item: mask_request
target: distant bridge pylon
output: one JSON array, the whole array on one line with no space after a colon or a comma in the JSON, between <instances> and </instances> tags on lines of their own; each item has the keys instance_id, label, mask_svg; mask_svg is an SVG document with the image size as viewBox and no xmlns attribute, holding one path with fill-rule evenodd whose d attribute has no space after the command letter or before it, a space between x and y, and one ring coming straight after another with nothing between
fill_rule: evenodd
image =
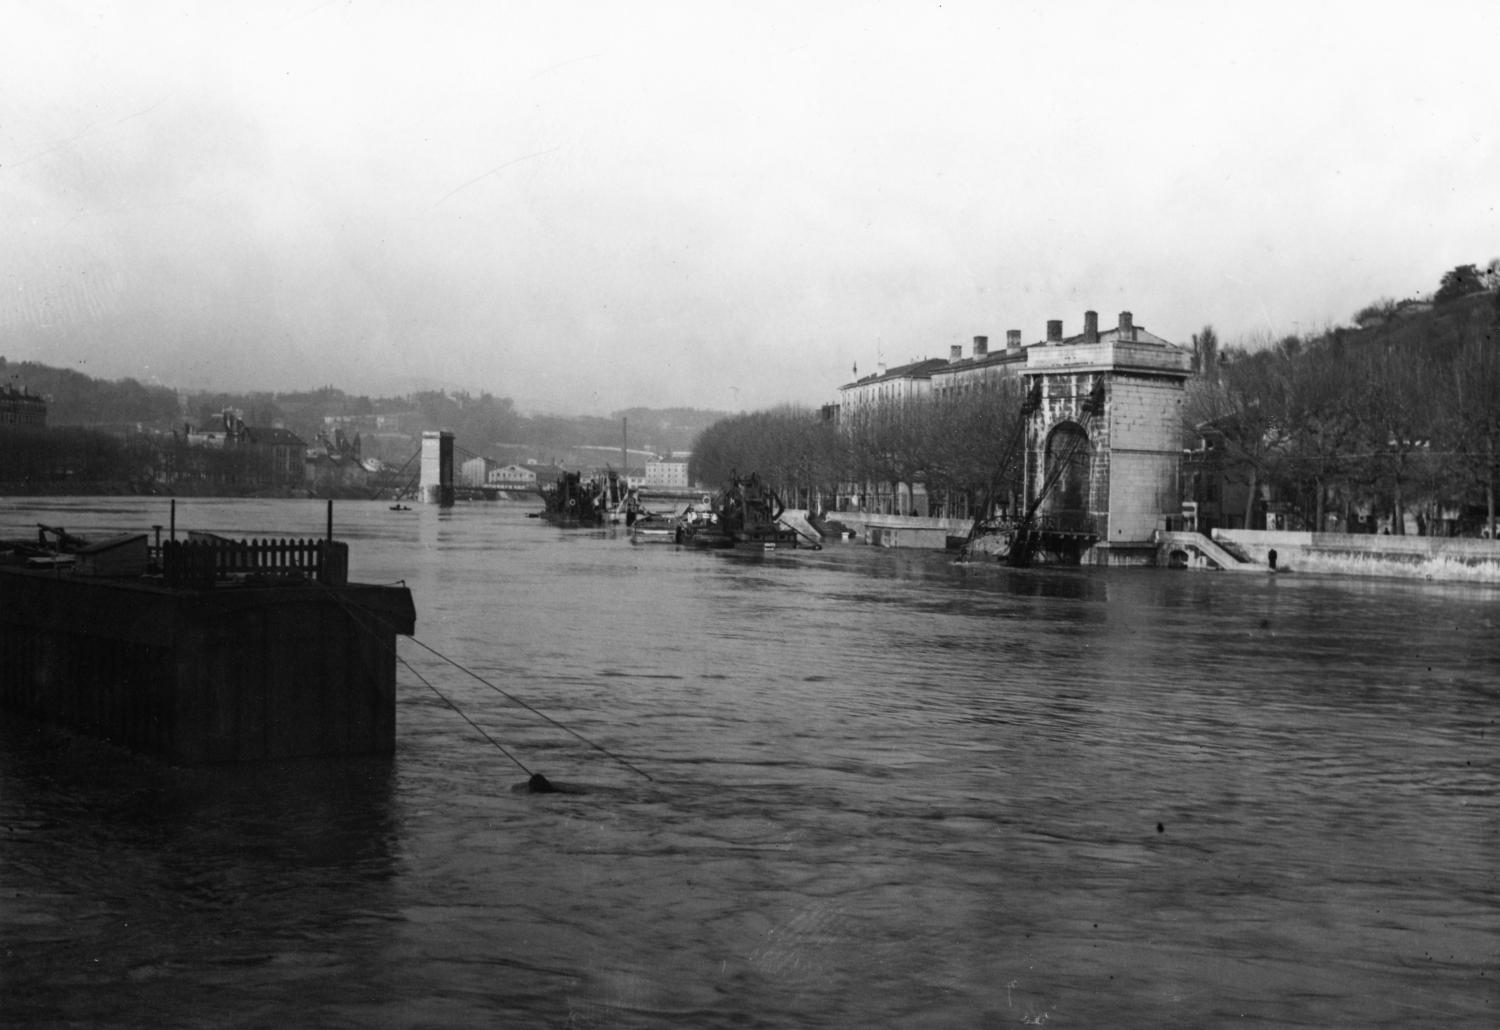
<instances>
[{"instance_id":1,"label":"distant bridge pylon","mask_svg":"<svg viewBox=\"0 0 1500 1030\"><path fill-rule=\"evenodd\" d=\"M423 432L421 456L419 497L423 503L436 504L442 507L451 507L455 502L454 481L454 433L445 430Z\"/></svg>"}]
</instances>

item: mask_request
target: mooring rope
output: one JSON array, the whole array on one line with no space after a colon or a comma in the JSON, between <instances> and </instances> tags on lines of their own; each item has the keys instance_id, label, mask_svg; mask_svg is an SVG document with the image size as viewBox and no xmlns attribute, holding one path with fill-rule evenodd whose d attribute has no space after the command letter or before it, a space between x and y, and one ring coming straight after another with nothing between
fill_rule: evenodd
<instances>
[{"instance_id":1,"label":"mooring rope","mask_svg":"<svg viewBox=\"0 0 1500 1030\"><path fill-rule=\"evenodd\" d=\"M655 782L653 777L627 760L581 734L522 699L485 679L477 673L413 636L408 636L412 642L509 700L610 758L619 764L650 781Z\"/></svg>"},{"instance_id":2,"label":"mooring rope","mask_svg":"<svg viewBox=\"0 0 1500 1030\"><path fill-rule=\"evenodd\" d=\"M408 634L407 639L514 703L651 782L656 782L651 775L603 746L593 741L522 699L485 679L477 673L415 637ZM485 731L428 680L406 659L396 652L397 659L462 718L529 776L535 777L527 767ZM383 640L360 616L370 614L367 609L361 609L328 585L316 583L326 589L364 630Z\"/></svg>"},{"instance_id":3,"label":"mooring rope","mask_svg":"<svg viewBox=\"0 0 1500 1030\"><path fill-rule=\"evenodd\" d=\"M408 661L397 653L396 658L404 666L457 714L498 750L508 758L529 777L535 775L518 758L496 740L426 678Z\"/></svg>"}]
</instances>

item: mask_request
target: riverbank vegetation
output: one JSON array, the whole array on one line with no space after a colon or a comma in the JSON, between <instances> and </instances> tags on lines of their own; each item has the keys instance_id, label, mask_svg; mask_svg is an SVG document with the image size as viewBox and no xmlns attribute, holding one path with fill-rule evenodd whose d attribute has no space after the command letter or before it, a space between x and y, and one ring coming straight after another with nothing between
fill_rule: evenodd
<instances>
[{"instance_id":1,"label":"riverbank vegetation","mask_svg":"<svg viewBox=\"0 0 1500 1030\"><path fill-rule=\"evenodd\" d=\"M927 397L897 405L880 405L834 416L832 412L790 407L733 416L708 427L695 442L689 465L690 479L706 484L724 484L736 473L756 472L790 504L802 507L832 506L835 496L853 489L861 510L966 516L983 509L987 495L1009 500L1020 488L1019 450L1014 445L1019 425L1021 382L1013 378L945 398ZM914 498L912 484L920 484L921 498Z\"/></svg>"},{"instance_id":2,"label":"riverbank vegetation","mask_svg":"<svg viewBox=\"0 0 1500 1030\"><path fill-rule=\"evenodd\" d=\"M1494 526L1500 475L1500 294L1494 290L1495 268L1485 276L1464 265L1446 276L1432 302L1373 305L1358 314L1359 328L1336 328L1308 337L1289 336L1257 348L1229 347L1190 384L1186 428L1205 445L1197 452L1197 471L1240 485L1238 525L1255 528L1266 507L1280 513L1281 529L1384 528L1394 534L1446 535Z\"/></svg>"}]
</instances>

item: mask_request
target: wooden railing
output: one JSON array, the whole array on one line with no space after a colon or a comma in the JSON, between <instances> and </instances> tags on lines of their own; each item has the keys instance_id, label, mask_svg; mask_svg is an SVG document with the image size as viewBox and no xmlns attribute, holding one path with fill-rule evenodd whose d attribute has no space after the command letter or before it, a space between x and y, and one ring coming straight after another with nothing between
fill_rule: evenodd
<instances>
[{"instance_id":1,"label":"wooden railing","mask_svg":"<svg viewBox=\"0 0 1500 1030\"><path fill-rule=\"evenodd\" d=\"M165 541L161 547L162 574L169 585L212 587L217 580L261 578L278 581L310 579L329 585L345 585L348 578L348 544L324 539L281 539L235 540L219 537L202 537L183 541Z\"/></svg>"}]
</instances>

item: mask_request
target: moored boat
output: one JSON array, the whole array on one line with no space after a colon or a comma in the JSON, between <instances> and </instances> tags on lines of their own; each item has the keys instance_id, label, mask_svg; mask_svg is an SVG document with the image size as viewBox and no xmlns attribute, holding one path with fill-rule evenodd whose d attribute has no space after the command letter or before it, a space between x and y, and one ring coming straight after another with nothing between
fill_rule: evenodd
<instances>
[{"instance_id":1,"label":"moored boat","mask_svg":"<svg viewBox=\"0 0 1500 1030\"><path fill-rule=\"evenodd\" d=\"M761 482L757 472L744 479L732 474L730 484L709 501L705 510L691 506L681 519L682 526L678 542L695 546L752 550L773 550L779 548L797 548L799 539L798 533L779 522L786 508L775 491Z\"/></svg>"},{"instance_id":2,"label":"moored boat","mask_svg":"<svg viewBox=\"0 0 1500 1030\"><path fill-rule=\"evenodd\" d=\"M648 512L635 517L630 527L631 541L635 543L677 543L677 532L680 527L680 522L676 517L654 512Z\"/></svg>"},{"instance_id":3,"label":"moored boat","mask_svg":"<svg viewBox=\"0 0 1500 1030\"><path fill-rule=\"evenodd\" d=\"M708 548L721 548L733 546L733 539L724 530L710 498L705 497L705 503L700 505L690 504L676 520L675 542L685 545Z\"/></svg>"},{"instance_id":4,"label":"moored boat","mask_svg":"<svg viewBox=\"0 0 1500 1030\"><path fill-rule=\"evenodd\" d=\"M543 487L540 492L544 503L543 518L556 525L567 528L598 527L611 520L611 514L618 506L623 490L617 473L611 470L603 480L597 477L584 481L580 472L563 472L554 483Z\"/></svg>"}]
</instances>

